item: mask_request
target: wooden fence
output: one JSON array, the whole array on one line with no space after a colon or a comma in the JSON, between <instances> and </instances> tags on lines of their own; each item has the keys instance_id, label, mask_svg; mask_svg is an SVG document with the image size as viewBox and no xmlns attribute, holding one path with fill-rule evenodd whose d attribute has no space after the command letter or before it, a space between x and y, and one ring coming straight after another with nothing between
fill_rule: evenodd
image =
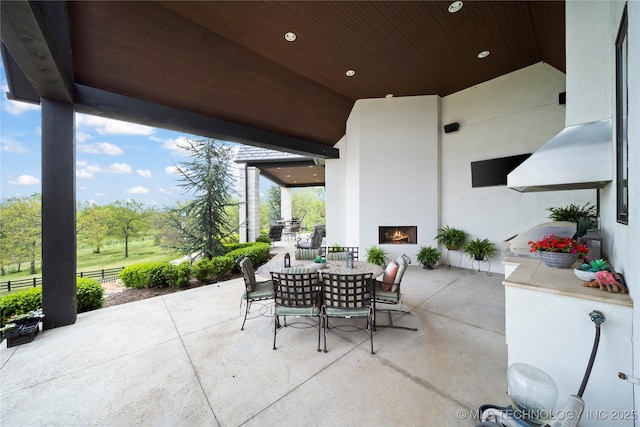
<instances>
[{"instance_id":1,"label":"wooden fence","mask_svg":"<svg viewBox=\"0 0 640 427\"><path fill-rule=\"evenodd\" d=\"M12 280L0 283L0 294L8 293L14 291L32 287L42 286L42 277L33 277L35 278L16 280ZM91 278L96 279L101 283L115 281L124 267L115 267L117 268L105 269L83 272L78 272L77 276L81 278Z\"/></svg>"}]
</instances>

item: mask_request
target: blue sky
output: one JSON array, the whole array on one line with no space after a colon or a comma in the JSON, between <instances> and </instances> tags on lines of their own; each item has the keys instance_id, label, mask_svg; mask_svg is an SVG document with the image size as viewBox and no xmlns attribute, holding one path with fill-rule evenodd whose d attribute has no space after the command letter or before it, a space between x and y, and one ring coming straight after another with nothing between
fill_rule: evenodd
<instances>
[{"instance_id":1,"label":"blue sky","mask_svg":"<svg viewBox=\"0 0 640 427\"><path fill-rule=\"evenodd\" d=\"M186 138L202 138L197 136L76 113L76 198L79 203L92 202L102 205L118 200L134 199L147 205L168 206L186 198L175 174L175 164L185 160L185 153L181 148ZM8 100L6 96L8 89L5 71L0 62L0 88L2 92L0 123L0 199L25 196L41 192L41 149L40 106ZM261 193L265 193L271 182L262 177L261 182Z\"/></svg>"}]
</instances>

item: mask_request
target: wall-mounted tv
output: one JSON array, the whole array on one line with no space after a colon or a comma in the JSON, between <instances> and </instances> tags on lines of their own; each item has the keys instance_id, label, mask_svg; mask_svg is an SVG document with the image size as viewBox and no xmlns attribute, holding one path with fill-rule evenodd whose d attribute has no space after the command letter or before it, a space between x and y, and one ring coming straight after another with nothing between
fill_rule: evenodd
<instances>
[{"instance_id":1,"label":"wall-mounted tv","mask_svg":"<svg viewBox=\"0 0 640 427\"><path fill-rule=\"evenodd\" d=\"M532 153L518 155L471 162L472 188L481 187L507 185L507 175L528 158Z\"/></svg>"}]
</instances>

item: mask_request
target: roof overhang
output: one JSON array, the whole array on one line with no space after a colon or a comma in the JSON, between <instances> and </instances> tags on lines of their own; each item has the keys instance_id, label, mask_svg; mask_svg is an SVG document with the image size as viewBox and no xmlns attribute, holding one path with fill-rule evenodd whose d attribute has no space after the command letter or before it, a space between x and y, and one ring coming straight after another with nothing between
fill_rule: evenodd
<instances>
[{"instance_id":1,"label":"roof overhang","mask_svg":"<svg viewBox=\"0 0 640 427\"><path fill-rule=\"evenodd\" d=\"M98 1L84 2L2 1L2 50L9 86L9 98L37 103L41 97L74 103L77 111L325 159L340 156L334 146L344 134L346 121L356 100L386 96L447 95L544 60L564 72L564 1L467 1L458 13L448 13L449 2L406 2L386 1L330 2L145 1L141 2ZM291 44L283 39L286 31L296 31L298 39ZM477 54L486 49L492 54L481 60ZM357 72L352 78L344 74L349 68Z\"/></svg>"}]
</instances>

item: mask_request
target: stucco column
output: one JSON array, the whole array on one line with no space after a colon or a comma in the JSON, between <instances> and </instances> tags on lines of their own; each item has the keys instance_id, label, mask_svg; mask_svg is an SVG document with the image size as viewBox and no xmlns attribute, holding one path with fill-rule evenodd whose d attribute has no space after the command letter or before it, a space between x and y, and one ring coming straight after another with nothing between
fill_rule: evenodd
<instances>
[{"instance_id":1,"label":"stucco column","mask_svg":"<svg viewBox=\"0 0 640 427\"><path fill-rule=\"evenodd\" d=\"M248 233L249 241L253 242L260 234L260 191L259 186L260 170L255 167L247 167L248 189Z\"/></svg>"},{"instance_id":2,"label":"stucco column","mask_svg":"<svg viewBox=\"0 0 640 427\"><path fill-rule=\"evenodd\" d=\"M281 217L285 220L292 220L292 189L285 187L281 187Z\"/></svg>"},{"instance_id":3,"label":"stucco column","mask_svg":"<svg viewBox=\"0 0 640 427\"><path fill-rule=\"evenodd\" d=\"M239 212L240 220L239 238L241 243L248 242L253 242L260 235L260 198L259 185L260 171L255 167L248 167L244 164L239 167L239 190L241 203Z\"/></svg>"}]
</instances>

